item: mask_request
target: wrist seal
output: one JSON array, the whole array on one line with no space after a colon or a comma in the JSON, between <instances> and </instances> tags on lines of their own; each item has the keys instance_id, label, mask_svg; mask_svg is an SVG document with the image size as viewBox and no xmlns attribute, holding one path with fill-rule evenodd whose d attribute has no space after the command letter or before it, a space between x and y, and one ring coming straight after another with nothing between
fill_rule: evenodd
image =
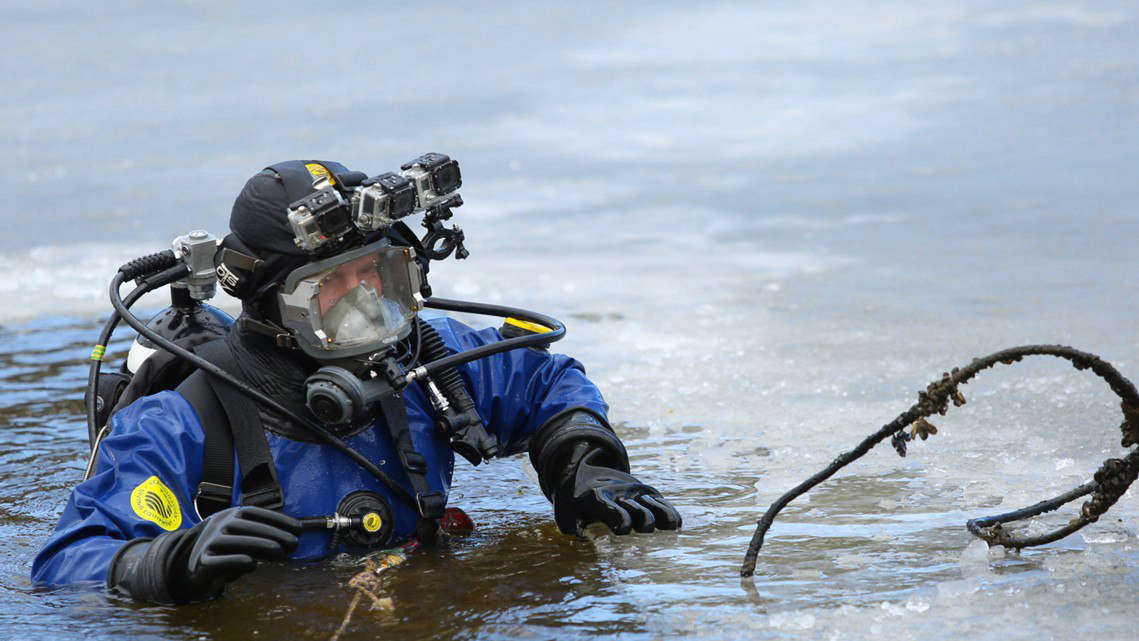
<instances>
[{"instance_id":1,"label":"wrist seal","mask_svg":"<svg viewBox=\"0 0 1139 641\"><path fill-rule=\"evenodd\" d=\"M191 530L178 530L173 532L164 533L154 539L138 538L127 542L113 557L108 570L107 583L109 588L122 590L136 599L159 604L179 603L186 600L172 590L176 563L181 559L183 564L193 537L188 536Z\"/></svg>"},{"instance_id":2,"label":"wrist seal","mask_svg":"<svg viewBox=\"0 0 1139 641\"><path fill-rule=\"evenodd\" d=\"M529 451L530 460L538 476L541 489L547 498L551 498L566 465L571 462L572 454L578 444L587 443L594 449L602 450L603 454L598 460L599 465L628 473L630 469L628 454L623 444L605 419L591 410L579 407L565 410L546 421L531 440Z\"/></svg>"}]
</instances>

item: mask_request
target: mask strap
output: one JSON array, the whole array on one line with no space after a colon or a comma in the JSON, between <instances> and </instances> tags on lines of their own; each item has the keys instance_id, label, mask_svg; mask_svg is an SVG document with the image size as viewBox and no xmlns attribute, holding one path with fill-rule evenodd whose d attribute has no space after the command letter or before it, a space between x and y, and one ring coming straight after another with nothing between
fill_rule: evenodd
<instances>
[{"instance_id":1,"label":"mask strap","mask_svg":"<svg viewBox=\"0 0 1139 641\"><path fill-rule=\"evenodd\" d=\"M277 346L282 348L295 350L299 348L295 338L288 330L268 320L263 321L255 319L247 315L243 315L236 321L242 329L272 338Z\"/></svg>"}]
</instances>

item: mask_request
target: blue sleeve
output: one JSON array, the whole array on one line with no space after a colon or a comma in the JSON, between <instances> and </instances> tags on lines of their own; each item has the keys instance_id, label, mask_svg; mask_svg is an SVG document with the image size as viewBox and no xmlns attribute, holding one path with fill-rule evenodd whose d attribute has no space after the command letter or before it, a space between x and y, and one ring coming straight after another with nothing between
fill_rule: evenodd
<instances>
[{"instance_id":1,"label":"blue sleeve","mask_svg":"<svg viewBox=\"0 0 1139 641\"><path fill-rule=\"evenodd\" d=\"M605 420L608 407L598 389L586 376L582 363L567 356L529 349L516 349L473 361L458 368L471 389L477 409L489 432L498 438L502 457L526 451L530 437L549 419L569 409L580 408L588 410ZM498 330L491 328L477 331L459 322L445 318L428 321L440 334L448 348L457 352L502 340Z\"/></svg>"},{"instance_id":2,"label":"blue sleeve","mask_svg":"<svg viewBox=\"0 0 1139 641\"><path fill-rule=\"evenodd\" d=\"M53 534L32 563L32 580L40 584L58 585L92 581L105 583L110 561L125 542L139 537L152 538L164 532L191 527L200 521L193 506L192 491L200 483L204 437L198 417L187 401L175 392L164 392L139 399L114 415L110 434L100 444L96 470L91 477L74 488Z\"/></svg>"}]
</instances>

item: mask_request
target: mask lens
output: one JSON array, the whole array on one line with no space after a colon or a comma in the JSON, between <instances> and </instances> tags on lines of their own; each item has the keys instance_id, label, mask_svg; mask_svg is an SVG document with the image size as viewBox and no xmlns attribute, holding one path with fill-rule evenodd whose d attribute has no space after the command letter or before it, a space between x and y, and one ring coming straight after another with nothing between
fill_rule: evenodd
<instances>
[{"instance_id":1,"label":"mask lens","mask_svg":"<svg viewBox=\"0 0 1139 641\"><path fill-rule=\"evenodd\" d=\"M383 292L383 282L377 268L379 262L377 255L366 255L332 269L321 278L317 298L319 313L323 316L337 304L349 297L353 300L362 300L362 291L372 292L369 300L374 300L378 303L378 296Z\"/></svg>"},{"instance_id":2,"label":"mask lens","mask_svg":"<svg viewBox=\"0 0 1139 641\"><path fill-rule=\"evenodd\" d=\"M281 295L283 319L288 327L297 330L297 337L319 353L331 356L377 350L407 335L417 306L414 296L416 290L411 277L411 254L403 247L383 246L374 251L354 256L298 279L291 292Z\"/></svg>"}]
</instances>

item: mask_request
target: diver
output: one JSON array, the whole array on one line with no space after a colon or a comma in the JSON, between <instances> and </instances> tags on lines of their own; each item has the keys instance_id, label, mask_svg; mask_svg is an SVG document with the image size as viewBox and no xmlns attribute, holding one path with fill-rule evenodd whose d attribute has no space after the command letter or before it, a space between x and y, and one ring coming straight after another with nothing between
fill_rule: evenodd
<instances>
[{"instance_id":1,"label":"diver","mask_svg":"<svg viewBox=\"0 0 1139 641\"><path fill-rule=\"evenodd\" d=\"M445 508L457 453L474 465L491 458L527 453L561 532L573 535L592 522L604 524L617 534L679 529L682 517L655 489L631 476L627 451L605 417L608 406L578 361L540 346L503 350L494 345L551 331L538 323L508 317L501 329L476 330L446 316L424 319L418 313L432 302L426 276L429 260L450 253L465 257L461 230L440 225L461 202L454 192L460 182L457 163L442 154L427 154L395 171L370 178L334 162L297 160L275 164L249 178L232 206L229 236L206 243L210 257L202 271L243 303L241 315L216 340L170 341L155 335L159 348L172 342L191 353L195 366L180 382L117 407L94 443L87 478L73 489L55 531L33 562L32 579L52 586L95 581L150 603L184 603L218 597L226 584L255 569L259 561L311 560L346 551L434 541ZM422 241L397 219L413 211L427 213ZM130 387L147 389L140 367Z\"/></svg>"}]
</instances>

